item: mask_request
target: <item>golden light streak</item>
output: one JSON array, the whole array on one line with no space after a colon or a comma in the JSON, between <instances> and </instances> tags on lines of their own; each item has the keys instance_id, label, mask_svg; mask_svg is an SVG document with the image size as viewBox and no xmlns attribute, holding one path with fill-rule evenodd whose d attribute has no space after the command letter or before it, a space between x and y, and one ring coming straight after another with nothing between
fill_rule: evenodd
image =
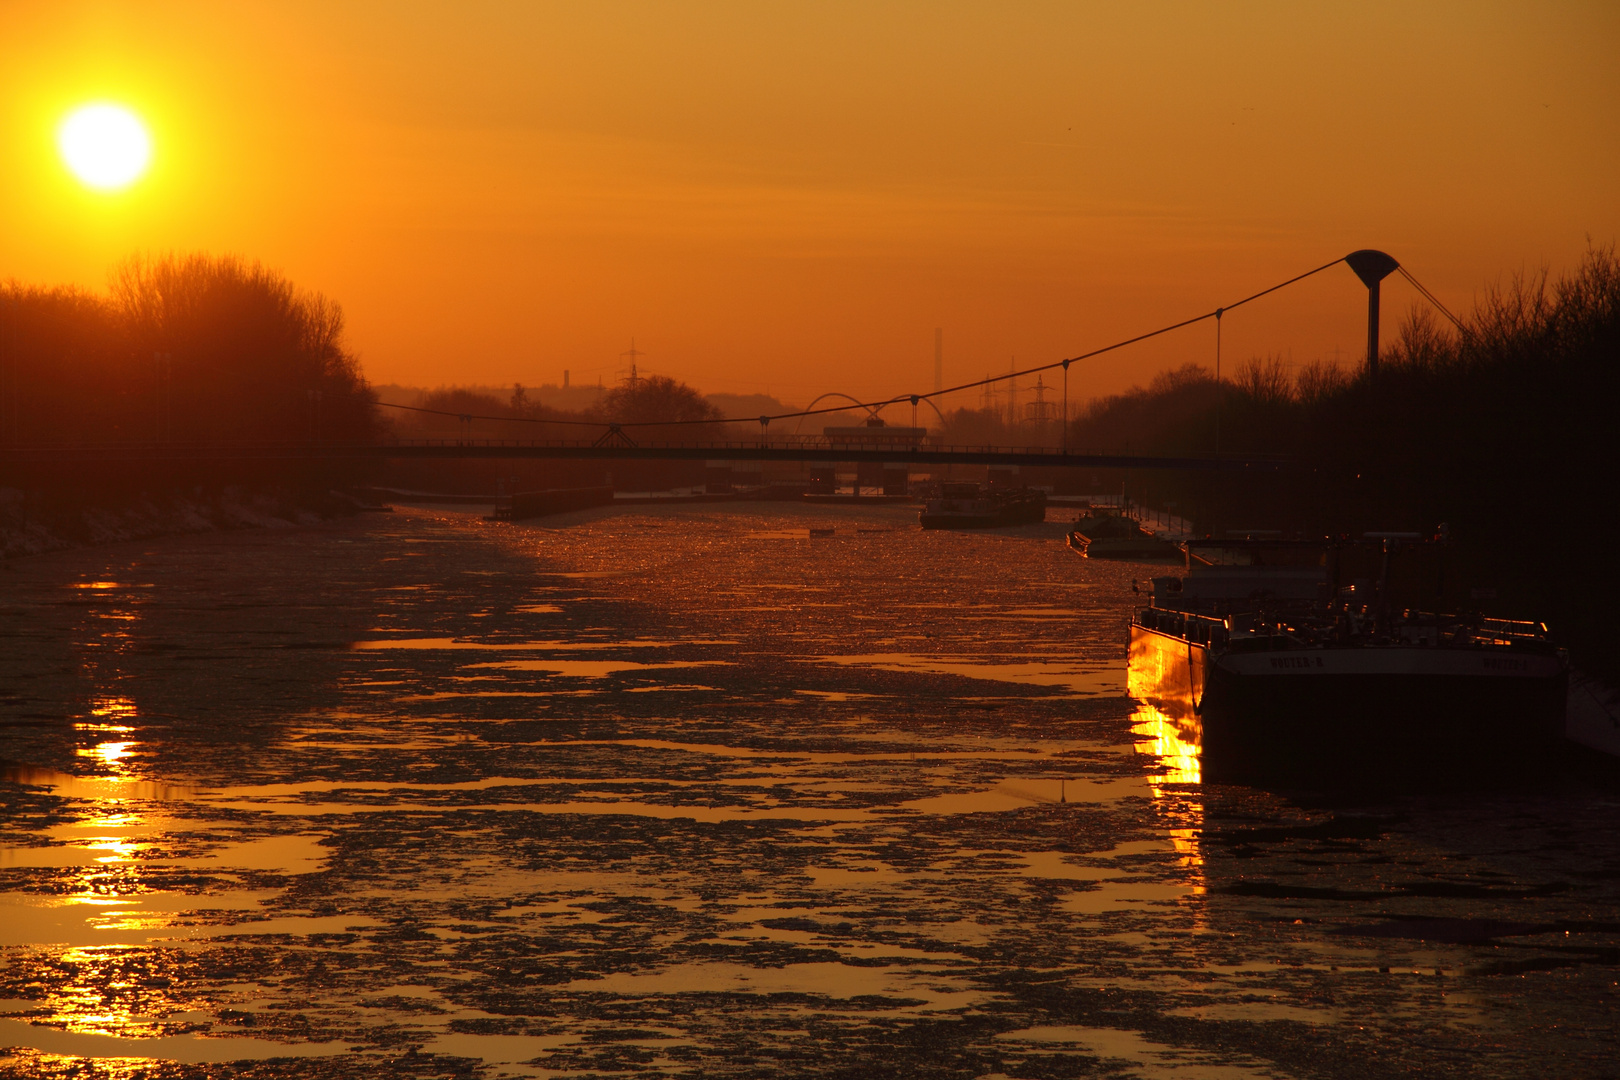
<instances>
[{"instance_id":1,"label":"golden light streak","mask_svg":"<svg viewBox=\"0 0 1620 1080\"><path fill-rule=\"evenodd\" d=\"M1157 779L1161 784L1197 784L1201 782L1200 748L1194 737L1163 712L1151 705L1143 703L1139 705L1132 719L1132 732L1141 740L1136 744L1138 751L1158 757L1165 770Z\"/></svg>"},{"instance_id":2,"label":"golden light streak","mask_svg":"<svg viewBox=\"0 0 1620 1080\"><path fill-rule=\"evenodd\" d=\"M131 756L135 742L104 742L93 747L76 751L79 756L93 758L109 767L118 767L125 758Z\"/></svg>"}]
</instances>

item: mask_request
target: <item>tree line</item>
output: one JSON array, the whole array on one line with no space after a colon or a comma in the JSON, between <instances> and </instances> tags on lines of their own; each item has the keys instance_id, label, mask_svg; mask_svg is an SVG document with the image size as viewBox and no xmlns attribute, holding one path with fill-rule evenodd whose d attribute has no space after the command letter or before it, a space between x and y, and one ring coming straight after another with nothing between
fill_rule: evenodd
<instances>
[{"instance_id":1,"label":"tree line","mask_svg":"<svg viewBox=\"0 0 1620 1080\"><path fill-rule=\"evenodd\" d=\"M114 269L106 295L71 287L49 288L10 282L0 285L0 440L11 444L204 443L299 441L368 442L392 432L445 426L445 417L384 415L345 338L343 309L323 294L299 288L278 272L234 256L193 255L131 258ZM422 406L442 412L579 423L679 423L637 432L640 439L724 438L720 412L695 389L666 376L648 374L612 387L591 409L575 413L530 403L519 385L508 401L449 388L430 394ZM480 437L574 437L581 432L516 423L504 428L479 425Z\"/></svg>"},{"instance_id":2,"label":"tree line","mask_svg":"<svg viewBox=\"0 0 1620 1080\"><path fill-rule=\"evenodd\" d=\"M1608 431L1620 369L1620 263L1612 247L1591 249L1573 272L1553 282L1542 272L1489 291L1455 330L1421 310L1408 315L1376 374L1313 364L1292 372L1277 358L1254 358L1220 382L1198 364L1162 373L1147 387L1094 399L1078 408L1065 433L1068 447L1160 454L1282 455L1292 466L1269 483L1186 474L1131 478L1136 494L1178 507L1209 530L1239 524L1321 531L1421 527L1440 521L1475 533L1554 505L1585 520L1613 525L1610 501L1592 490L1616 463ZM13 443L368 441L389 433L454 432L460 415L500 416L512 421L468 432L480 437L595 437L606 423L669 424L631 431L637 441L721 439L740 435L697 390L663 375L633 377L608 390L591 409L575 413L533 404L519 385L506 401L450 388L428 395L421 405L453 417L380 410L345 337L340 306L258 264L231 257L193 255L130 259L115 269L106 296L70 288L0 287L0 439ZM994 409L957 409L935 430L950 443L1017 445L1033 441L1028 427L1008 424ZM1054 428L1038 439L1055 445L1062 435Z\"/></svg>"},{"instance_id":3,"label":"tree line","mask_svg":"<svg viewBox=\"0 0 1620 1080\"><path fill-rule=\"evenodd\" d=\"M394 430L401 435L440 435L459 430L460 416L494 418L480 421L467 432L477 438L503 438L525 440L595 438L602 433L602 426L616 423L638 425L629 435L638 442L723 440L727 437L722 412L696 389L679 380L656 374L631 376L604 392L591 407L578 411L565 410L530 401L523 384L515 384L507 399L458 387L442 387L424 394L417 407L420 411L402 410L389 420Z\"/></svg>"},{"instance_id":4,"label":"tree line","mask_svg":"<svg viewBox=\"0 0 1620 1080\"><path fill-rule=\"evenodd\" d=\"M1125 446L1153 454L1213 454L1250 455L1279 454L1286 467L1258 475L1163 473L1123 477L1131 495L1192 518L1202 533L1264 528L1310 535L1358 535L1374 530L1430 532L1444 522L1454 543L1459 601L1497 615L1545 619L1587 666L1620 681L1620 633L1599 584L1612 575L1613 547L1620 524L1613 488L1620 464L1613 423L1620 400L1620 262L1612 246L1590 249L1575 270L1553 281L1545 272L1520 276L1487 292L1455 328L1418 309L1408 316L1374 373L1311 365L1293 374L1276 358L1252 360L1218 384L1206 369L1190 366L1161 375L1149 387L1092 401L1072 425L1070 446Z\"/></svg>"},{"instance_id":5,"label":"tree line","mask_svg":"<svg viewBox=\"0 0 1620 1080\"><path fill-rule=\"evenodd\" d=\"M1442 521L1471 530L1501 530L1511 521L1545 513L1612 523L1614 511L1603 491L1616 463L1616 445L1609 432L1620 383L1620 263L1612 247L1591 249L1572 272L1555 281L1543 273L1523 275L1487 292L1457 328L1449 328L1424 309L1409 314L1374 373L1364 366L1352 373L1314 363L1292 374L1279 358L1253 359L1220 383L1195 364L1160 375L1149 387L1091 401L1072 425L1070 446L1121 446L1153 454L1284 455L1290 466L1274 485L1216 484L1194 474L1155 480L1167 497L1200 504L1209 524L1230 523L1234 514L1295 528L1341 531L1359 528L1413 528Z\"/></svg>"},{"instance_id":6,"label":"tree line","mask_svg":"<svg viewBox=\"0 0 1620 1080\"><path fill-rule=\"evenodd\" d=\"M132 258L114 269L106 296L74 288L40 288L10 282L0 288L0 437L14 443L236 442L299 439L366 441L376 435L375 400L345 339L342 308L319 293L300 289L280 274L252 261L202 255Z\"/></svg>"}]
</instances>

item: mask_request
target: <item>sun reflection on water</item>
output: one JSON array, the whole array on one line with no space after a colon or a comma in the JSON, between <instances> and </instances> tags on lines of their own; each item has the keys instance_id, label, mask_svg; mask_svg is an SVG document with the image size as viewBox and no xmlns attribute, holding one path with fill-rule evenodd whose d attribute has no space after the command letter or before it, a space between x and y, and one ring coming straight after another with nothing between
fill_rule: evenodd
<instances>
[{"instance_id":1,"label":"sun reflection on water","mask_svg":"<svg viewBox=\"0 0 1620 1080\"><path fill-rule=\"evenodd\" d=\"M1158 758L1164 770L1156 779L1160 784L1199 784L1201 780L1201 762L1198 724L1196 720L1179 722L1151 704L1139 703L1132 717L1132 731L1138 738L1135 749Z\"/></svg>"},{"instance_id":2,"label":"sun reflection on water","mask_svg":"<svg viewBox=\"0 0 1620 1080\"><path fill-rule=\"evenodd\" d=\"M162 1027L155 1019L137 1012L134 1001L123 1001L138 987L115 973L122 963L140 952L128 946L69 947L59 957L63 965L80 974L78 979L48 996L47 1003L53 1011L52 1025L74 1034L111 1036L126 1038L148 1038L163 1034Z\"/></svg>"},{"instance_id":3,"label":"sun reflection on water","mask_svg":"<svg viewBox=\"0 0 1620 1080\"><path fill-rule=\"evenodd\" d=\"M132 748L138 744L132 741L104 742L89 748L81 748L76 751L77 756L92 758L111 768L121 768L123 760L132 754Z\"/></svg>"},{"instance_id":4,"label":"sun reflection on water","mask_svg":"<svg viewBox=\"0 0 1620 1080\"><path fill-rule=\"evenodd\" d=\"M151 986L132 981L132 975L162 969L144 942L148 935L174 925L173 904L152 903L162 895L145 877L142 857L152 846L150 835L167 823L166 815L148 813L137 803L158 795L165 787L130 775L83 778L42 770L8 770L4 779L51 788L54 793L80 802L90 814L50 830L56 839L90 854L93 861L76 869L67 867L57 881L63 891L52 897L7 897L12 914L37 927L32 934L41 945L59 947L54 962L65 977L58 983L45 979L23 1035L13 1030L9 1038L48 1049L60 1045L68 1061L85 1054L98 1059L98 1076L136 1076L110 1067L126 1059L107 1055L110 1050L140 1055L150 1043L130 1043L115 1047L71 1041L82 1036L144 1041L168 1035L174 1025L162 1018L175 1010L165 980ZM90 754L100 761L119 765L128 747L114 753Z\"/></svg>"},{"instance_id":5,"label":"sun reflection on water","mask_svg":"<svg viewBox=\"0 0 1620 1080\"><path fill-rule=\"evenodd\" d=\"M126 862L132 859L138 847L126 840L116 839L94 841L85 845L88 850L106 853L97 857L95 861L102 864Z\"/></svg>"},{"instance_id":6,"label":"sun reflection on water","mask_svg":"<svg viewBox=\"0 0 1620 1080\"><path fill-rule=\"evenodd\" d=\"M88 602L80 629L81 671L93 689L80 704L72 724L79 773L23 764L0 766L0 782L45 790L65 803L58 820L25 843L0 849L0 866L50 871L52 887L48 892L30 890L14 879L1 897L7 946L36 950L58 977L41 979L24 993L27 1019L0 1019L6 1050L0 1050L0 1074L16 1062L80 1068L93 1059L95 1076L134 1078L149 1071L155 1058L197 1056L198 1049L175 1014L194 1002L172 989L177 973L167 956L150 943L188 934L192 908L211 906L178 890L166 874L196 857L176 853L157 841L174 825L172 804L195 794L191 785L151 779L142 765L148 753L137 702L130 693L122 659L134 647L141 610L121 595L128 585L101 579L72 584ZM245 1056L265 1056L256 1044L241 1048ZM19 1046L35 1051L23 1058L9 1057ZM220 1052L204 1039L202 1055Z\"/></svg>"},{"instance_id":7,"label":"sun reflection on water","mask_svg":"<svg viewBox=\"0 0 1620 1080\"><path fill-rule=\"evenodd\" d=\"M133 699L126 696L98 696L91 701L91 714L104 720L123 719L133 719L138 711Z\"/></svg>"},{"instance_id":8,"label":"sun reflection on water","mask_svg":"<svg viewBox=\"0 0 1620 1080\"><path fill-rule=\"evenodd\" d=\"M1201 752L1197 719L1178 721L1151 704L1139 702L1131 718L1136 751L1156 758L1162 772L1150 779L1150 791L1163 811L1177 822L1168 831L1168 839L1183 865L1195 873L1193 893L1205 893L1204 862L1199 839L1203 821L1203 803L1171 785L1201 785Z\"/></svg>"},{"instance_id":9,"label":"sun reflection on water","mask_svg":"<svg viewBox=\"0 0 1620 1080\"><path fill-rule=\"evenodd\" d=\"M137 729L128 722L136 720L138 710L135 701L130 697L119 695L101 695L91 699L90 716L94 719L74 724L75 730L114 735L130 735ZM92 746L78 748L75 752L77 756L93 760L113 773L115 777L125 774L131 758L136 754L139 743L132 739L112 739L99 742Z\"/></svg>"}]
</instances>

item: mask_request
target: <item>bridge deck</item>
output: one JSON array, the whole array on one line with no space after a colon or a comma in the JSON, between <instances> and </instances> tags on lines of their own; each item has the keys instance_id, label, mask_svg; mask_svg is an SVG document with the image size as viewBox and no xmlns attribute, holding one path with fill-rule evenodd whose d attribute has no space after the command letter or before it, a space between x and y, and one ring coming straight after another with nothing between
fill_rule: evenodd
<instances>
[{"instance_id":1,"label":"bridge deck","mask_svg":"<svg viewBox=\"0 0 1620 1080\"><path fill-rule=\"evenodd\" d=\"M1032 466L1228 471L1275 470L1287 466L1284 458L1248 456L1193 456L1169 457L1106 451L1073 451L1050 448L922 445L830 444L824 441L741 441L689 443L481 440L403 440L376 444L284 443L236 444L154 444L0 447L0 465L115 462L375 460L380 459L526 459L777 461L790 462Z\"/></svg>"}]
</instances>

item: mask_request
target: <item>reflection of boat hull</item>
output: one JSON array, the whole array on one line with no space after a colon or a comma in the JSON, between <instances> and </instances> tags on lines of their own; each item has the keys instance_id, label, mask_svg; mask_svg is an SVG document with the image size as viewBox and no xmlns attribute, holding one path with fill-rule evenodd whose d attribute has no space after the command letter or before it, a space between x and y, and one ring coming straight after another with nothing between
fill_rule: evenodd
<instances>
[{"instance_id":1,"label":"reflection of boat hull","mask_svg":"<svg viewBox=\"0 0 1620 1080\"><path fill-rule=\"evenodd\" d=\"M1203 775L1214 780L1298 779L1353 782L1519 773L1550 757L1561 735L1567 680L1564 662L1556 655L1501 650L1410 647L1215 651L1175 635L1131 626L1131 695L1149 701L1201 739Z\"/></svg>"},{"instance_id":2,"label":"reflection of boat hull","mask_svg":"<svg viewBox=\"0 0 1620 1080\"><path fill-rule=\"evenodd\" d=\"M1155 779L1159 783L1196 784L1201 781L1201 761L1196 718L1190 722L1174 720L1153 705L1139 702L1132 717L1132 734L1138 737L1136 749L1157 759L1163 770Z\"/></svg>"}]
</instances>

